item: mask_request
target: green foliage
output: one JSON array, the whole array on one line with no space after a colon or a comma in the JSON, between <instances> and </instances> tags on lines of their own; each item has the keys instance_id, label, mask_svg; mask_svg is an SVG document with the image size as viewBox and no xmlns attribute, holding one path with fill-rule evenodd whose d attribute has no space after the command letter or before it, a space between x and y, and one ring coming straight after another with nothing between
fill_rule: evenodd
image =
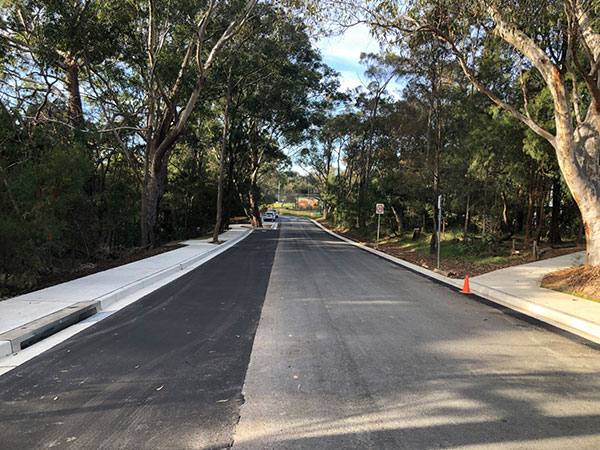
<instances>
[{"instance_id":1,"label":"green foliage","mask_svg":"<svg viewBox=\"0 0 600 450\"><path fill-rule=\"evenodd\" d=\"M62 265L62 259L84 247L86 238L79 227L91 209L90 199L86 196L84 188L92 171L89 161L79 148L57 145L46 136L38 135L24 150L30 154L29 158L11 169L5 175L10 178L11 189L10 194L5 188L0 193L0 203L5 214L0 215L0 233L3 237L0 244L0 265L5 278L4 283L11 285L34 285L40 272L47 271L50 267Z\"/></svg>"}]
</instances>

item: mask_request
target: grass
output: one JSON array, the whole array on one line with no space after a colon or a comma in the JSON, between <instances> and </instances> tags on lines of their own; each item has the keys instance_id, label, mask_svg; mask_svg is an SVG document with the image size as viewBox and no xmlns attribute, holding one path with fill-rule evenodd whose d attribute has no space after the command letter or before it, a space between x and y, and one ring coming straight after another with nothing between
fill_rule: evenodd
<instances>
[{"instance_id":1,"label":"grass","mask_svg":"<svg viewBox=\"0 0 600 450\"><path fill-rule=\"evenodd\" d=\"M503 254L507 249L498 245L496 252L490 247L486 247L484 243L480 240L473 240L471 244L466 244L461 240L462 234L462 230L447 230L442 234L440 254L442 258L455 258L481 264L496 264L505 262L511 259L510 254ZM389 236L381 240L381 244L390 244L402 248L403 250L420 254L429 254L431 234L427 233L421 235L414 241L411 234L405 235L401 237Z\"/></svg>"},{"instance_id":2,"label":"grass","mask_svg":"<svg viewBox=\"0 0 600 450\"><path fill-rule=\"evenodd\" d=\"M267 209L277 209L279 214L284 214L294 216L303 217L307 217L315 219L321 217L322 213L318 211L300 210L295 209L295 203L276 203L278 202L266 206Z\"/></svg>"},{"instance_id":3,"label":"grass","mask_svg":"<svg viewBox=\"0 0 600 450\"><path fill-rule=\"evenodd\" d=\"M293 209L295 208L295 204L290 202L290 203L277 202L270 205L269 209L273 208L278 209L284 208L289 209Z\"/></svg>"},{"instance_id":4,"label":"grass","mask_svg":"<svg viewBox=\"0 0 600 450\"><path fill-rule=\"evenodd\" d=\"M277 208L280 215L283 214L294 216L303 217L307 217L315 219L321 217L322 213L318 211L297 210L295 209L281 208L283 207Z\"/></svg>"},{"instance_id":5,"label":"grass","mask_svg":"<svg viewBox=\"0 0 600 450\"><path fill-rule=\"evenodd\" d=\"M557 292L561 292L570 295L577 297L578 297L591 301L595 302L600 303L600 299L598 298L592 297L588 295L580 294L570 290L567 289L563 290L557 290Z\"/></svg>"}]
</instances>

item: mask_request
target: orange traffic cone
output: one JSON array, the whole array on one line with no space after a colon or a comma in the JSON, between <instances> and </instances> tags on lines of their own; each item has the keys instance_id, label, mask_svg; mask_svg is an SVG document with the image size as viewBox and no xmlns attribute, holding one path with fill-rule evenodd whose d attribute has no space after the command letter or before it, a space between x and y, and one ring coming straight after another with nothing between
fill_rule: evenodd
<instances>
[{"instance_id":1,"label":"orange traffic cone","mask_svg":"<svg viewBox=\"0 0 600 450\"><path fill-rule=\"evenodd\" d=\"M469 281L469 277L468 275L465 277L463 289L460 291L458 292L465 294L472 294L471 290L470 292Z\"/></svg>"}]
</instances>

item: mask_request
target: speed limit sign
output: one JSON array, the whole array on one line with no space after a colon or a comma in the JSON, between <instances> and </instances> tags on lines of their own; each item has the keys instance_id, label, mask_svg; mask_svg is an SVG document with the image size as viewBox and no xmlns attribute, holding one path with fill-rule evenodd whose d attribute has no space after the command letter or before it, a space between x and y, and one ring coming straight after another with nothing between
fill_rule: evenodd
<instances>
[{"instance_id":1,"label":"speed limit sign","mask_svg":"<svg viewBox=\"0 0 600 450\"><path fill-rule=\"evenodd\" d=\"M384 204L376 204L376 214L383 214L384 212Z\"/></svg>"}]
</instances>

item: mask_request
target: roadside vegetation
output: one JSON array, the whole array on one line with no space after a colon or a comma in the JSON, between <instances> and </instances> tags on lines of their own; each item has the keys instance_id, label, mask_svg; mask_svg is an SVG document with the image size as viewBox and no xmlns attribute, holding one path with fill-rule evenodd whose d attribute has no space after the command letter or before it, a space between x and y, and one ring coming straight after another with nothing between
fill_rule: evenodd
<instances>
[{"instance_id":1,"label":"roadside vegetation","mask_svg":"<svg viewBox=\"0 0 600 450\"><path fill-rule=\"evenodd\" d=\"M444 275L454 278L463 278L467 276L476 276L492 271L512 266L563 255L576 251L584 251L585 247L566 242L558 248L553 248L548 242L541 242L537 255L532 254L532 249L526 244L522 236L516 236L514 240L489 243L487 239L494 239L493 234L486 237L474 234L468 242L462 240L461 230L455 229L442 233L440 249L440 270ZM401 233L386 234L385 229L379 241L379 250L408 261L431 270L437 269L437 254L430 254L430 236L422 234L415 238L411 234ZM376 244L376 232L366 233L357 233L357 229L352 229L336 227L330 222L321 221L323 225L344 236L374 248Z\"/></svg>"},{"instance_id":2,"label":"roadside vegetation","mask_svg":"<svg viewBox=\"0 0 600 450\"><path fill-rule=\"evenodd\" d=\"M281 216L282 214L301 217L306 217L316 219L321 217L322 213L317 210L309 210L297 209L294 203L276 203L266 205L264 210L276 209Z\"/></svg>"},{"instance_id":3,"label":"roadside vegetation","mask_svg":"<svg viewBox=\"0 0 600 450\"><path fill-rule=\"evenodd\" d=\"M325 97L335 97L338 84L335 75L313 48L303 21L278 6L247 0L229 2L181 1L175 5L163 0L126 2L27 0L1 3L0 38L0 296L29 290L93 266L104 268L107 262L127 261L133 252L141 256L167 242L218 233L227 227L232 217L244 216L256 226L261 226L259 181L268 170L291 164L283 149L301 143Z\"/></svg>"},{"instance_id":4,"label":"roadside vegetation","mask_svg":"<svg viewBox=\"0 0 600 450\"><path fill-rule=\"evenodd\" d=\"M375 203L387 205L381 221L383 247L420 258L430 268L437 251L438 199L441 195L443 265L455 261L494 268L530 257L534 252L541 257L586 248L588 267L600 267L600 151L599 28L598 11L577 1L503 3L499 1L448 2L322 1L260 3L255 0L221 1L181 0L175 7L167 0L117 2L36 0L3 1L0 37L0 294L36 287L43 278L138 252L212 232L214 241L235 217L243 216L253 226L262 227L261 210L280 199L280 213L319 218L361 240L373 241L376 227ZM332 28L359 22L376 25L370 30L383 43L380 54L363 54L364 86L340 93L338 74L324 64L311 42ZM318 202L318 210L306 212L295 207L298 197ZM304 176L292 170L296 164L304 167Z\"/></svg>"}]
</instances>

